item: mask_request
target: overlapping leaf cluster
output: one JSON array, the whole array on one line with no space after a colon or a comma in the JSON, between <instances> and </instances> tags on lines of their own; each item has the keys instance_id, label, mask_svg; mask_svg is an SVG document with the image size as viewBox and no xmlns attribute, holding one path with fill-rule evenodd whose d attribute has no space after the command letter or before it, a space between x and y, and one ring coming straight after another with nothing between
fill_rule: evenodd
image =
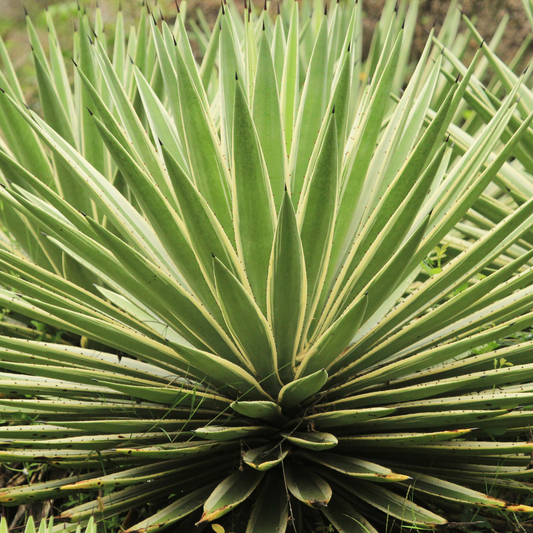
<instances>
[{"instance_id":1,"label":"overlapping leaf cluster","mask_svg":"<svg viewBox=\"0 0 533 533\"><path fill-rule=\"evenodd\" d=\"M74 43L74 66L66 64L49 15L49 55L45 54L30 20L28 26L40 96L39 112L28 108L3 43L0 106L3 233L0 252L0 304L12 312L69 333L54 343L15 335L0 337L0 415L13 423L0 427L1 462L42 462L66 470L63 478L0 491L0 502L8 506L88 492L91 497L60 515L69 527L130 512L151 501L153 514L127 531L154 531L184 519L182 531L214 521L235 532L311 531L331 523L339 532L381 532L394 521L424 530L446 524L447 509L458 503L496 511L531 512L533 508L490 496L486 490L500 490L516 499L531 490L529 462L533 447L527 436L533 401L531 340L494 350L494 343L533 325L533 199L533 92L493 53L507 21L487 45L465 17L469 33L459 33L461 14L454 3L438 36L431 33L419 62L411 72L409 58L419 2L387 2L367 59L362 54L363 2L347 0L323 9L322 2L282 3L279 16L248 6L242 19L233 4L223 4L214 28L193 26L205 53L198 65L185 28L185 5L171 26L142 7L138 26L127 31L118 12L113 47L107 44L99 10L94 21L80 11ZM470 34L483 45L467 68L461 60ZM438 265L431 259L439 245Z\"/></svg>"}]
</instances>

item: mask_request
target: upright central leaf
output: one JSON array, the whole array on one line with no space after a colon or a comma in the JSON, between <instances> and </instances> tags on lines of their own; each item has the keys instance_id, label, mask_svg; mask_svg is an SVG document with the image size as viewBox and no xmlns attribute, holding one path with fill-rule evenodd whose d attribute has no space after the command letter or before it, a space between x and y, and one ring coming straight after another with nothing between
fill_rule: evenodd
<instances>
[{"instance_id":1,"label":"upright central leaf","mask_svg":"<svg viewBox=\"0 0 533 533\"><path fill-rule=\"evenodd\" d=\"M327 124L327 130L322 145L315 147L319 154L316 165L303 193L304 196L298 214L308 282L308 307L305 330L306 332L314 318L314 314L326 274L333 241L333 233L338 198L337 135L334 107Z\"/></svg>"},{"instance_id":2,"label":"upright central leaf","mask_svg":"<svg viewBox=\"0 0 533 533\"><path fill-rule=\"evenodd\" d=\"M235 94L233 158L233 201L234 221L237 249L243 263L255 299L260 309L266 314L266 292L268 267L273 240L275 209L271 190L259 142L241 83L237 80Z\"/></svg>"}]
</instances>

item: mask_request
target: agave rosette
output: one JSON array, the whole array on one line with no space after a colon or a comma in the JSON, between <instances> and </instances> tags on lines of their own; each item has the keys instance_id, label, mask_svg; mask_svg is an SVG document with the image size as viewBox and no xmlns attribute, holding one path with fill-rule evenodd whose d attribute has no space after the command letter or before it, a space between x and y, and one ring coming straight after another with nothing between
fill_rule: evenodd
<instances>
[{"instance_id":1,"label":"agave rosette","mask_svg":"<svg viewBox=\"0 0 533 533\"><path fill-rule=\"evenodd\" d=\"M81 10L75 39L73 88L48 12L49 53L47 57L28 20L43 116L24 106L23 94L3 45L0 105L2 201L5 234L0 251L0 303L9 310L69 333L71 340L57 343L13 335L0 337L0 414L13 422L0 428L0 462L44 462L67 471L64 478L0 490L0 501L7 506L89 492L94 497L61 513L59 531L93 519L101 521L153 502L153 513L126 531L155 531L183 519L183 532L213 521L235 532L285 532L290 520L299 531L330 523L340 532L377 532L395 521L426 530L446 523L447 509L457 504L521 513L533 510L487 494L487 486L518 497L531 489L529 463L533 445L526 437L533 401L531 341L491 346L533 325L532 151L533 93L493 52L505 25L466 67L458 31L461 14L452 8L438 37L431 34L418 64L405 82L418 2L387 2L366 62L362 56L362 3L349 0L323 12L322 3L284 3L278 16L248 7L243 19L232 4L224 4L213 29L194 25L205 54L197 64L185 28L185 4L172 27L143 8L138 25L127 34L119 12L111 56L98 9L93 29ZM448 255L443 265L431 262L436 245ZM482 85L489 64L494 78Z\"/></svg>"}]
</instances>

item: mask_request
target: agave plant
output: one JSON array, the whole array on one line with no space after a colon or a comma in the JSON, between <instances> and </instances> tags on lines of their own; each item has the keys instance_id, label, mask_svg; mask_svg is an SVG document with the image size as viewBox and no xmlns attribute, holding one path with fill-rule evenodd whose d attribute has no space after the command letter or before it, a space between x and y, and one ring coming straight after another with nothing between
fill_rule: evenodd
<instances>
[{"instance_id":1,"label":"agave plant","mask_svg":"<svg viewBox=\"0 0 533 533\"><path fill-rule=\"evenodd\" d=\"M533 92L494 52L506 22L466 67L462 60L467 38L458 31L461 14L453 5L438 37L431 33L419 62L411 69L409 58L419 2L387 2L367 59L362 56L363 3L352 0L333 4L326 14L320 0L257 10L249 3L242 18L232 3L224 4L212 30L204 23L194 27L204 58L197 64L185 26L185 4L171 26L143 6L137 28L126 31L119 11L111 55L98 9L94 23L80 10L74 42L73 67L65 62L48 12L49 55L45 54L30 19L28 23L41 107L28 106L5 48L1 42L0 153L2 222L0 303L12 313L46 325L55 334L37 338L12 326L0 339L0 415L10 423L0 427L0 462L42 463L64 470L64 476L0 490L0 503L11 506L87 493L80 502L63 511L51 531L60 531L130 513L128 532L151 532L173 525L176 532L207 528L246 533L298 531L380 532L404 525L420 530L444 526L460 505L480 508L486 515L533 512L520 498L531 491L533 439L529 433L533 400L532 342L520 334L533 325L533 158ZM135 514L148 503L150 513Z\"/></svg>"}]
</instances>

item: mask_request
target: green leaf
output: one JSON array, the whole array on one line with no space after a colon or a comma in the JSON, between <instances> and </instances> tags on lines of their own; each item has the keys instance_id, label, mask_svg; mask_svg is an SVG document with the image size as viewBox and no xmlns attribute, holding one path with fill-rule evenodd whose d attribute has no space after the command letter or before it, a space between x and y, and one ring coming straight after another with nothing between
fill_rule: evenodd
<instances>
[{"instance_id":1,"label":"green leaf","mask_svg":"<svg viewBox=\"0 0 533 533\"><path fill-rule=\"evenodd\" d=\"M126 181L135 193L144 212L154 228L162 237L162 243L175 263L184 279L188 279L192 289L211 311L216 314L216 305L199 267L194 253L189 245L186 233L176 212L147 176L99 120L95 117L98 129ZM175 228L171 232L169 228Z\"/></svg>"},{"instance_id":2,"label":"green leaf","mask_svg":"<svg viewBox=\"0 0 533 533\"><path fill-rule=\"evenodd\" d=\"M348 491L364 501L377 508L386 514L415 525L422 525L424 524L437 525L448 523L445 519L424 508L419 506L408 499L384 488L380 485L363 481L357 480L357 483L343 479L342 481L335 476L335 481Z\"/></svg>"},{"instance_id":3,"label":"green leaf","mask_svg":"<svg viewBox=\"0 0 533 533\"><path fill-rule=\"evenodd\" d=\"M343 498L339 497L335 493L335 498L327 505L329 506L320 510L340 533L379 533L348 501Z\"/></svg>"},{"instance_id":4,"label":"green leaf","mask_svg":"<svg viewBox=\"0 0 533 533\"><path fill-rule=\"evenodd\" d=\"M278 212L282 201L287 171L287 158L281 116L280 104L278 96L279 92L270 49L265 29L261 33L257 66L257 71L254 86L254 93L252 111L253 119L264 157L274 201Z\"/></svg>"},{"instance_id":5,"label":"green leaf","mask_svg":"<svg viewBox=\"0 0 533 533\"><path fill-rule=\"evenodd\" d=\"M373 420L385 417L396 412L396 409L392 408L370 408L366 409L341 410L310 415L306 416L305 420L309 421L318 427L325 427L350 426L355 423L359 423Z\"/></svg>"},{"instance_id":6,"label":"green leaf","mask_svg":"<svg viewBox=\"0 0 533 533\"><path fill-rule=\"evenodd\" d=\"M246 417L274 422L283 419L280 407L276 403L268 401L241 401L239 400L230 404L233 410Z\"/></svg>"},{"instance_id":7,"label":"green leaf","mask_svg":"<svg viewBox=\"0 0 533 533\"><path fill-rule=\"evenodd\" d=\"M199 437L208 440L213 440L219 442L231 441L252 436L261 436L271 434L273 429L265 426L225 427L212 425L201 428L194 431L194 434Z\"/></svg>"},{"instance_id":8,"label":"green leaf","mask_svg":"<svg viewBox=\"0 0 533 533\"><path fill-rule=\"evenodd\" d=\"M337 135L334 109L328 119L326 133L322 145L314 148L319 151L320 156L303 192L303 198L299 206L297 214L306 266L306 272L308 283L308 304L306 329L308 329L313 318L326 275L333 239L333 234L339 190L337 162ZM297 200L293 196L293 203Z\"/></svg>"},{"instance_id":9,"label":"green leaf","mask_svg":"<svg viewBox=\"0 0 533 533\"><path fill-rule=\"evenodd\" d=\"M207 500L204 505L204 511L200 520L198 523L212 521L226 514L243 501L247 499L256 488L262 479L264 473L251 469L246 469L232 474L224 480L216 487Z\"/></svg>"},{"instance_id":10,"label":"green leaf","mask_svg":"<svg viewBox=\"0 0 533 533\"><path fill-rule=\"evenodd\" d=\"M138 523L126 530L126 532L147 533L160 530L161 528L170 526L175 522L186 516L202 506L213 488L212 484L207 486L200 488L175 501L168 506L154 514L149 518Z\"/></svg>"},{"instance_id":11,"label":"green leaf","mask_svg":"<svg viewBox=\"0 0 533 533\"><path fill-rule=\"evenodd\" d=\"M288 489L294 497L306 505L313 508L322 508L327 506L332 496L332 489L326 481L312 471L308 471L297 467L291 464L286 467L286 481Z\"/></svg>"},{"instance_id":12,"label":"green leaf","mask_svg":"<svg viewBox=\"0 0 533 533\"><path fill-rule=\"evenodd\" d=\"M249 450L243 454L243 461L251 467L257 470L262 471L270 470L282 462L289 452L289 447L279 443L277 444L270 444Z\"/></svg>"},{"instance_id":13,"label":"green leaf","mask_svg":"<svg viewBox=\"0 0 533 533\"><path fill-rule=\"evenodd\" d=\"M283 127L285 138L287 155L290 155L290 150L292 141L296 110L298 109L299 95L299 44L298 40L299 34L299 21L298 4L294 3L292 7L289 30L287 41L286 49L282 50L281 39L284 41L284 36L276 38L276 48L274 58L275 64L284 58L283 69L283 73L281 77L277 75L278 83L281 83L280 92L281 114L283 122ZM281 26L278 32L283 33L283 29ZM280 26L283 24L278 20ZM294 203L299 199L295 198ZM279 67L277 71L279 74Z\"/></svg>"},{"instance_id":14,"label":"green leaf","mask_svg":"<svg viewBox=\"0 0 533 533\"><path fill-rule=\"evenodd\" d=\"M413 480L405 483L408 486L413 487L414 490L463 504L470 505L478 505L487 507L504 508L509 504L503 500L498 499L456 484L430 476L408 471Z\"/></svg>"},{"instance_id":15,"label":"green leaf","mask_svg":"<svg viewBox=\"0 0 533 533\"><path fill-rule=\"evenodd\" d=\"M335 246L336 250L341 250L351 241L355 232L353 218L363 183L362 178L366 175L372 156L377 137L379 133L388 102L401 43L401 33L397 38L393 51L388 59L382 59L387 64L381 77L374 78L370 89L373 93L364 114L357 126L357 144L350 150L349 159L344 167L338 217L336 221L336 241ZM332 254L336 261L342 254L337 251Z\"/></svg>"},{"instance_id":16,"label":"green leaf","mask_svg":"<svg viewBox=\"0 0 533 533\"><path fill-rule=\"evenodd\" d=\"M302 402L320 391L327 381L328 375L326 371L322 369L308 376L292 381L286 385L279 391L278 402L283 408L294 408Z\"/></svg>"},{"instance_id":17,"label":"green leaf","mask_svg":"<svg viewBox=\"0 0 533 533\"><path fill-rule=\"evenodd\" d=\"M235 34L231 15L227 7L222 6L222 15L220 21L219 44L220 91L221 105L221 123L222 141L225 152L228 156L227 166L232 166L233 142L234 106L236 91L235 77L243 79L244 73L241 68L242 64L242 60L240 48L238 44L238 38Z\"/></svg>"},{"instance_id":18,"label":"green leaf","mask_svg":"<svg viewBox=\"0 0 533 533\"><path fill-rule=\"evenodd\" d=\"M257 500L255 503L247 526L246 533L261 533L270 532L285 533L288 524L289 516L289 510L284 481L280 475L272 472L266 478Z\"/></svg>"},{"instance_id":19,"label":"green leaf","mask_svg":"<svg viewBox=\"0 0 533 533\"><path fill-rule=\"evenodd\" d=\"M281 387L277 371L276 351L271 330L266 320L250 294L217 258L214 258L214 266L217 294L226 322L238 346L258 375L265 390L271 394L277 394Z\"/></svg>"},{"instance_id":20,"label":"green leaf","mask_svg":"<svg viewBox=\"0 0 533 533\"><path fill-rule=\"evenodd\" d=\"M360 479L365 479L375 482L392 482L403 481L410 478L409 476L395 473L391 470L374 463L347 456L340 455L324 452L318 454L298 451L297 455L315 463L349 476Z\"/></svg>"},{"instance_id":21,"label":"green leaf","mask_svg":"<svg viewBox=\"0 0 533 533\"><path fill-rule=\"evenodd\" d=\"M328 69L328 52L327 48L328 34L328 22L327 17L322 17L307 70L305 82L302 90L298 112L295 122L294 133L292 137L289 166L290 170L291 192L294 198L295 204L301 200L300 195L304 186L306 174L310 173L311 169L309 167L311 157L324 117L326 106L329 80L326 74Z\"/></svg>"},{"instance_id":22,"label":"green leaf","mask_svg":"<svg viewBox=\"0 0 533 533\"><path fill-rule=\"evenodd\" d=\"M177 197L182 219L190 236L191 246L194 250L206 279L214 288L214 275L212 265L212 258L213 254L232 272L238 272L240 276L244 276L240 262L233 247L218 220L212 210L170 152L163 144L162 151L169 174Z\"/></svg>"},{"instance_id":23,"label":"green leaf","mask_svg":"<svg viewBox=\"0 0 533 533\"><path fill-rule=\"evenodd\" d=\"M111 94L122 123L125 129L141 159L141 163L148 173L153 179L169 202L173 203L174 196L171 189L168 176L164 170L154 147L150 141L138 116L111 64L101 43L98 40L95 44L95 56L104 80ZM142 46L138 40L137 47ZM142 66L137 64L142 71Z\"/></svg>"},{"instance_id":24,"label":"green leaf","mask_svg":"<svg viewBox=\"0 0 533 533\"><path fill-rule=\"evenodd\" d=\"M267 314L276 344L279 370L282 381L289 382L293 379L296 356L302 331L307 299L307 283L302 245L298 231L294 210L288 194L285 190L276 228L270 261L267 286Z\"/></svg>"},{"instance_id":25,"label":"green leaf","mask_svg":"<svg viewBox=\"0 0 533 533\"><path fill-rule=\"evenodd\" d=\"M303 360L298 369L297 377L315 372L317 369L328 367L339 356L345 351L350 342L354 337L363 321L368 303L368 295L366 292L362 297L356 298L353 302L332 326L309 348L308 352L304 354Z\"/></svg>"},{"instance_id":26,"label":"green leaf","mask_svg":"<svg viewBox=\"0 0 533 533\"><path fill-rule=\"evenodd\" d=\"M192 179L200 193L213 211L230 240L233 240L233 228L231 210L230 179L226 164L223 159L218 140L210 115L204 108L181 54L176 53L176 69L179 93L179 100L185 135L185 144L187 148L188 161ZM232 83L235 83L233 72L232 77Z\"/></svg>"},{"instance_id":27,"label":"green leaf","mask_svg":"<svg viewBox=\"0 0 533 533\"><path fill-rule=\"evenodd\" d=\"M329 433L313 432L304 432L292 431L290 432L286 431L281 433L283 437L296 446L306 449L318 451L326 450L335 447L338 442L337 438L333 435Z\"/></svg>"},{"instance_id":28,"label":"green leaf","mask_svg":"<svg viewBox=\"0 0 533 533\"><path fill-rule=\"evenodd\" d=\"M233 213L237 250L241 259L256 302L262 312L266 314L266 291L268 266L272 247L274 228L275 207L272 201L272 194L257 134L241 83L237 79L235 93L233 133L233 164L232 168L233 186Z\"/></svg>"},{"instance_id":29,"label":"green leaf","mask_svg":"<svg viewBox=\"0 0 533 533\"><path fill-rule=\"evenodd\" d=\"M470 429L461 430L441 431L421 433L402 433L380 434L367 434L360 436L339 437L339 449L343 451L353 449L354 445L364 449L379 447L416 447L426 445L430 447L437 446L439 442L458 438L472 431Z\"/></svg>"}]
</instances>

